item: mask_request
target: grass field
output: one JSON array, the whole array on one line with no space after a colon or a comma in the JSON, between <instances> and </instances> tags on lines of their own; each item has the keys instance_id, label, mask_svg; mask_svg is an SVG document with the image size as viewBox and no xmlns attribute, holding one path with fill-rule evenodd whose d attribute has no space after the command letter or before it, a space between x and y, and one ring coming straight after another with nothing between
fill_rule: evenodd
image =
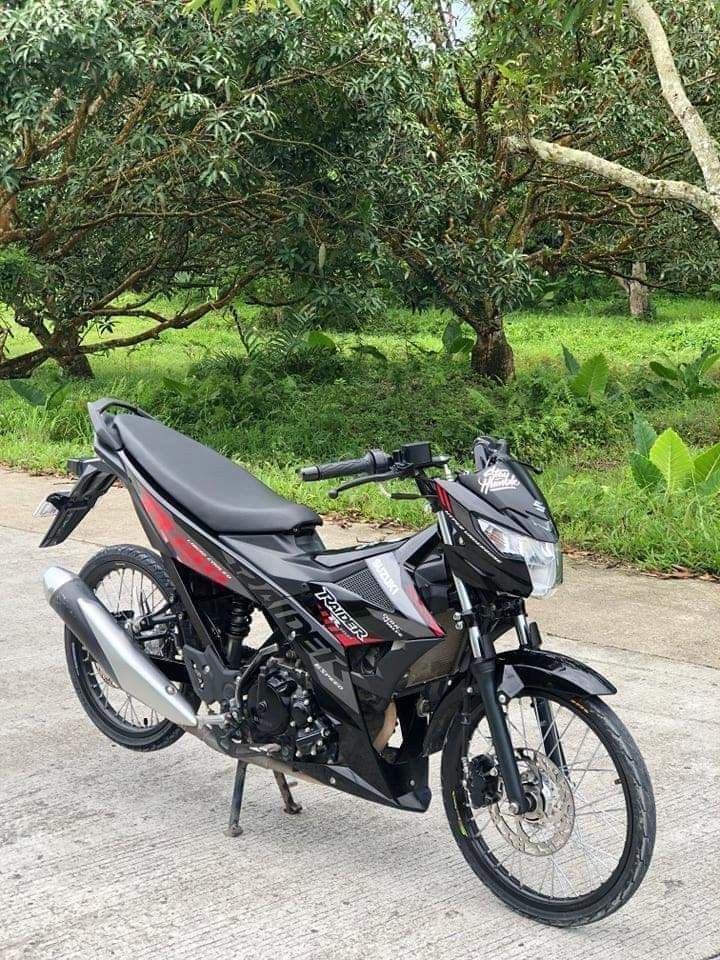
<instances>
[{"instance_id":1,"label":"grass field","mask_svg":"<svg viewBox=\"0 0 720 960\"><path fill-rule=\"evenodd\" d=\"M301 486L293 474L298 465L356 455L373 445L391 449L402 441L426 439L465 463L474 437L481 432L507 437L520 456L546 467L541 482L560 523L564 541L577 547L620 558L643 568L669 570L676 566L720 573L720 502L650 495L637 489L628 468L633 416L638 410L659 429L672 425L690 444L701 446L720 441L720 400L716 394L695 399L650 391L649 359L688 359L708 344L720 344L720 303L678 298L658 299L654 323L631 320L609 302L591 301L535 312L517 312L508 319L508 334L516 353L518 377L506 388L475 380L463 362L442 352L441 336L448 317L440 312L389 311L384 324L363 335L328 331L338 349L312 349L263 323L253 359L249 360L229 317L212 316L185 331L167 333L156 343L92 358L96 381L70 385L58 405L33 406L0 381L0 461L32 470L61 470L67 457L91 452L91 436L85 408L87 400L107 395L134 401L168 423L240 461L281 492L325 511L330 509L369 519L393 518L414 527L428 522L418 504L388 501L375 487L362 488L335 502L327 499L327 484ZM562 358L563 343L581 360L602 351L609 359L612 393L595 407L572 396ZM58 382L57 371L47 364L29 383L47 395ZM246 332L259 318L245 308L242 321ZM20 332L12 340L13 353L24 348ZM123 320L123 333L138 326L135 321Z\"/></svg>"}]
</instances>

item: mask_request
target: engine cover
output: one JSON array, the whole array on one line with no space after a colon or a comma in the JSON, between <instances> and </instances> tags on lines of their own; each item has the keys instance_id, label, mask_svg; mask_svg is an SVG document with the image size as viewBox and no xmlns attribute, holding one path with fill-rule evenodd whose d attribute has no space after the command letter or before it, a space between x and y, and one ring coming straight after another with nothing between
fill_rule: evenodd
<instances>
[{"instance_id":1,"label":"engine cover","mask_svg":"<svg viewBox=\"0 0 720 960\"><path fill-rule=\"evenodd\" d=\"M285 760L319 758L328 760L328 751L333 748L336 740L332 725L326 717L320 715L311 690L306 686L307 676L304 672L285 662L274 660L260 670L257 681L250 689L244 703L243 716L245 726L253 743L278 743L281 747L281 754Z\"/></svg>"},{"instance_id":2,"label":"engine cover","mask_svg":"<svg viewBox=\"0 0 720 960\"><path fill-rule=\"evenodd\" d=\"M257 743L275 739L286 730L290 722L290 712L293 695L299 687L296 677L287 667L262 667L256 682L249 691L246 716L250 724L253 738Z\"/></svg>"}]
</instances>

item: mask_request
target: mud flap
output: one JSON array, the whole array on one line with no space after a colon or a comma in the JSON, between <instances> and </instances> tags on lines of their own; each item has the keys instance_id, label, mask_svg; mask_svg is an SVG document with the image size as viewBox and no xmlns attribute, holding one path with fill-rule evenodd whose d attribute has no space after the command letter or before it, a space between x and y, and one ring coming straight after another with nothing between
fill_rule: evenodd
<instances>
[{"instance_id":1,"label":"mud flap","mask_svg":"<svg viewBox=\"0 0 720 960\"><path fill-rule=\"evenodd\" d=\"M68 467L79 477L71 491L57 491L49 494L46 500L57 512L47 532L40 543L40 548L54 546L65 541L96 503L98 499L106 493L116 478L115 474L109 472L106 464L98 458L68 461Z\"/></svg>"}]
</instances>

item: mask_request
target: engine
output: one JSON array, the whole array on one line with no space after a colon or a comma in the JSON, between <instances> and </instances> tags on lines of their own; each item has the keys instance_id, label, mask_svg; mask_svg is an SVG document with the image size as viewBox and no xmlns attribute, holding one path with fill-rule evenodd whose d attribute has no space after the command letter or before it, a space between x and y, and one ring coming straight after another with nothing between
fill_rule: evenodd
<instances>
[{"instance_id":1,"label":"engine","mask_svg":"<svg viewBox=\"0 0 720 960\"><path fill-rule=\"evenodd\" d=\"M320 712L308 683L307 673L285 660L272 659L258 671L258 676L243 702L243 725L252 743L278 743L281 748L281 756L287 761L295 760L331 759L336 751L336 737L332 724Z\"/></svg>"}]
</instances>

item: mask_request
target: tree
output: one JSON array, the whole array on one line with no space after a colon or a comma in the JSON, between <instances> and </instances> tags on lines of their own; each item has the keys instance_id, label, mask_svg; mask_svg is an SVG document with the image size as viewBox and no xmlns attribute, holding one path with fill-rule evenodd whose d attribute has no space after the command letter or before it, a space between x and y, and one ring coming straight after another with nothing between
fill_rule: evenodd
<instances>
[{"instance_id":1,"label":"tree","mask_svg":"<svg viewBox=\"0 0 720 960\"><path fill-rule=\"evenodd\" d=\"M622 8L635 22L645 35L662 96L686 139L688 150L696 162L704 182L703 187L688 180L654 176L587 149L570 146L566 139L547 140L525 133L508 137L508 146L515 151L530 151L542 160L556 165L577 168L626 188L639 196L685 204L704 214L720 231L720 150L717 139L711 134L699 110L689 97L678 68L661 18L648 0L626 0ZM667 5L666 20L687 35L701 27L703 52L687 65L697 68L702 65L694 81L696 101L708 103L717 116L717 60L720 49L720 9L717 4L700 2L692 5ZM605 28L611 15L605 13ZM576 8L583 13L583 3Z\"/></svg>"},{"instance_id":2,"label":"tree","mask_svg":"<svg viewBox=\"0 0 720 960\"><path fill-rule=\"evenodd\" d=\"M186 16L162 0L57 0L51 5L29 0L0 14L0 297L38 347L11 356L12 337L0 338L0 377L25 376L50 357L71 373L88 375L87 357L97 351L135 344L193 322L241 294L257 302L316 306L319 312L362 300L369 316L388 284L413 303L443 305L455 314L448 345L463 354L472 339L463 335L463 322L473 330L472 364L477 373L505 381L513 373L513 356L503 328L504 312L567 270L601 272L632 282L633 261L647 262L647 287L672 283L671 253L691 257L683 242L702 233L699 226L673 231L674 213L655 195L629 194L582 171L576 176L512 146L512 130L553 130L553 141L600 144L607 156L645 163L651 141L655 171L682 169L687 160L671 136L653 137L655 113L632 103L630 92L648 81L633 35L588 30L571 50L556 6L509 0L479 0L463 5L464 22L438 0L305 0L299 17L287 2L231 3L234 15L217 20L202 10ZM120 333L114 328L121 314L135 318L138 328ZM680 44L692 53L695 34Z\"/></svg>"},{"instance_id":3,"label":"tree","mask_svg":"<svg viewBox=\"0 0 720 960\"><path fill-rule=\"evenodd\" d=\"M323 293L317 254L331 222L339 239L343 227L325 211L339 190L329 181L316 127L319 123L343 150L331 115L333 75L361 52L362 37L318 53L318 19L301 23L284 11L253 20L251 30L241 17L218 28L207 16L186 17L177 6L158 0L56 0L51 4L29 0L0 7L0 300L12 309L12 319L0 340L0 378L23 377L51 357L70 375L90 376L88 357L99 351L134 345L197 321L263 279L287 278ZM14 353L13 323L35 339L36 347ZM115 332L118 316L130 316L137 322L131 331ZM318 7L317 16L331 30L334 17Z\"/></svg>"},{"instance_id":4,"label":"tree","mask_svg":"<svg viewBox=\"0 0 720 960\"><path fill-rule=\"evenodd\" d=\"M417 303L443 303L474 330L476 341L471 360L477 372L503 381L513 373L513 357L503 329L503 312L527 297L544 277L556 278L569 271L593 271L634 283L633 263L647 262L646 287L673 286L672 259L681 252L688 259L688 230L673 231L676 219L655 196L628 196L588 176L571 177L507 149L509 129L531 116L571 135L596 137L621 156L642 156L655 116L644 107L627 110L628 84L637 83L636 52L629 40L609 48L607 35L588 36L581 46L569 50L561 19L552 5L529 5L511 0L463 4L467 19L458 23L455 5L419 1L374 8L384 30L384 71L360 87L364 100L388 119L365 143L364 154L372 162L362 170L371 203L372 232L384 242L394 258L394 283ZM659 168L679 163L676 143L660 144L655 159Z\"/></svg>"}]
</instances>

